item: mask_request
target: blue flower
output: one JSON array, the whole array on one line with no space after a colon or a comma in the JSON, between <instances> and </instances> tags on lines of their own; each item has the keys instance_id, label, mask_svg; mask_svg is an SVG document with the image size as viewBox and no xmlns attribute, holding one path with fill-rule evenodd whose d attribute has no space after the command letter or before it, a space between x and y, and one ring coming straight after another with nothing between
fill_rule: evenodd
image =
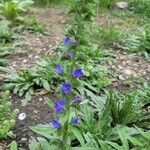
<instances>
[{"instance_id":1,"label":"blue flower","mask_svg":"<svg viewBox=\"0 0 150 150\"><path fill-rule=\"evenodd\" d=\"M70 46L71 42L70 37L65 37L64 41L64 45L68 46L69 44Z\"/></svg>"},{"instance_id":2,"label":"blue flower","mask_svg":"<svg viewBox=\"0 0 150 150\"><path fill-rule=\"evenodd\" d=\"M74 101L75 103L80 104L82 102L82 98L78 96L74 99Z\"/></svg>"},{"instance_id":3,"label":"blue flower","mask_svg":"<svg viewBox=\"0 0 150 150\"><path fill-rule=\"evenodd\" d=\"M73 125L77 125L79 121L77 117L73 119L72 122Z\"/></svg>"},{"instance_id":4,"label":"blue flower","mask_svg":"<svg viewBox=\"0 0 150 150\"><path fill-rule=\"evenodd\" d=\"M62 74L64 71L61 65L58 64L55 69L58 74Z\"/></svg>"},{"instance_id":5,"label":"blue flower","mask_svg":"<svg viewBox=\"0 0 150 150\"><path fill-rule=\"evenodd\" d=\"M61 113L65 108L65 100L58 100L60 101L56 102L54 107L55 109L55 113Z\"/></svg>"},{"instance_id":6,"label":"blue flower","mask_svg":"<svg viewBox=\"0 0 150 150\"><path fill-rule=\"evenodd\" d=\"M51 122L53 128L59 129L60 127L61 129L61 124L59 120L55 119Z\"/></svg>"},{"instance_id":7,"label":"blue flower","mask_svg":"<svg viewBox=\"0 0 150 150\"><path fill-rule=\"evenodd\" d=\"M73 72L73 77L78 78L84 77L82 76L84 75L82 69L78 68L80 69L75 69Z\"/></svg>"},{"instance_id":8,"label":"blue flower","mask_svg":"<svg viewBox=\"0 0 150 150\"><path fill-rule=\"evenodd\" d=\"M61 89L61 90L63 94L67 94L71 93L72 89L72 85L70 83L64 82L63 84L62 82Z\"/></svg>"}]
</instances>

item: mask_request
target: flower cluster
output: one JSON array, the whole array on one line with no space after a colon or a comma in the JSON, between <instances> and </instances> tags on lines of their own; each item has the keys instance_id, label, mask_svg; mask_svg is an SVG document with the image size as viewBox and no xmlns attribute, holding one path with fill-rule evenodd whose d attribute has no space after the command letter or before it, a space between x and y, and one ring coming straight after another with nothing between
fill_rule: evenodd
<instances>
[{"instance_id":1,"label":"flower cluster","mask_svg":"<svg viewBox=\"0 0 150 150\"><path fill-rule=\"evenodd\" d=\"M62 99L57 101L54 106L54 110L56 114L60 114L66 111L67 107L66 104L67 106L67 101L69 101L69 107L71 107L71 104L74 103L78 105L79 104L82 102L82 98L78 96L74 98L72 98L73 100L68 99L66 98L67 99ZM73 90L73 86L71 82L67 82L63 81L60 87L60 88L62 95L66 96L71 94ZM76 68L72 70L72 73L70 73L70 78L73 79L78 79L83 77L84 75L83 70L80 68ZM51 123L52 127L58 129L62 127L61 121L58 119L54 119ZM55 72L59 75L63 75L64 73L64 69L62 65L58 64L57 64L55 68ZM71 45L71 41L70 37L65 37L64 41L64 45L67 46ZM72 117L72 125L78 125L79 120L78 117L74 117L73 119ZM66 55L68 59L72 59L72 57L75 57L72 52L68 52L67 55ZM74 43L76 45L78 45L79 42L76 39ZM74 63L73 61L72 63Z\"/></svg>"}]
</instances>

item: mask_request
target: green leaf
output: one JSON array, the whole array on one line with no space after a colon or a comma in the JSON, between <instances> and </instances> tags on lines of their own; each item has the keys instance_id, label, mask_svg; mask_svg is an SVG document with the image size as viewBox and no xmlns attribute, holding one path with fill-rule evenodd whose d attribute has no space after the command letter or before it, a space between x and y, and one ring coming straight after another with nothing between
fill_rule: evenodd
<instances>
[{"instance_id":1,"label":"green leaf","mask_svg":"<svg viewBox=\"0 0 150 150\"><path fill-rule=\"evenodd\" d=\"M79 141L83 147L84 144L85 146L85 142L83 137L80 131L77 127L70 126L70 130Z\"/></svg>"},{"instance_id":2,"label":"green leaf","mask_svg":"<svg viewBox=\"0 0 150 150\"><path fill-rule=\"evenodd\" d=\"M116 143L108 141L104 141L107 143L111 146L115 148L117 150L126 150L121 146L120 146Z\"/></svg>"},{"instance_id":3,"label":"green leaf","mask_svg":"<svg viewBox=\"0 0 150 150\"><path fill-rule=\"evenodd\" d=\"M10 150L18 150L16 141L12 141L11 145L10 146Z\"/></svg>"},{"instance_id":4,"label":"green leaf","mask_svg":"<svg viewBox=\"0 0 150 150\"><path fill-rule=\"evenodd\" d=\"M73 147L72 150L99 150L97 148L91 147Z\"/></svg>"},{"instance_id":5,"label":"green leaf","mask_svg":"<svg viewBox=\"0 0 150 150\"><path fill-rule=\"evenodd\" d=\"M150 131L146 132L145 132L141 129L135 126L136 130L146 139L150 141Z\"/></svg>"},{"instance_id":6,"label":"green leaf","mask_svg":"<svg viewBox=\"0 0 150 150\"><path fill-rule=\"evenodd\" d=\"M34 137L33 139L29 140L29 149L32 150L42 150L39 142L38 143Z\"/></svg>"},{"instance_id":7,"label":"green leaf","mask_svg":"<svg viewBox=\"0 0 150 150\"><path fill-rule=\"evenodd\" d=\"M54 105L53 101L46 97L44 97L44 99L50 108L53 108L54 106Z\"/></svg>"},{"instance_id":8,"label":"green leaf","mask_svg":"<svg viewBox=\"0 0 150 150\"><path fill-rule=\"evenodd\" d=\"M41 148L44 150L53 150L53 149L46 139L39 137L37 139L41 145Z\"/></svg>"},{"instance_id":9,"label":"green leaf","mask_svg":"<svg viewBox=\"0 0 150 150\"><path fill-rule=\"evenodd\" d=\"M79 82L86 86L91 90L97 93L98 91L92 86L86 82L82 80L78 80L81 81Z\"/></svg>"},{"instance_id":10,"label":"green leaf","mask_svg":"<svg viewBox=\"0 0 150 150\"><path fill-rule=\"evenodd\" d=\"M49 139L57 139L56 135L55 137L54 135L55 131L53 128L52 129L50 125L44 125L40 124L34 127L30 127L30 129L34 132L43 136Z\"/></svg>"},{"instance_id":11,"label":"green leaf","mask_svg":"<svg viewBox=\"0 0 150 150\"><path fill-rule=\"evenodd\" d=\"M47 80L42 80L43 84L43 87L48 91L50 91L50 86Z\"/></svg>"},{"instance_id":12,"label":"green leaf","mask_svg":"<svg viewBox=\"0 0 150 150\"><path fill-rule=\"evenodd\" d=\"M138 140L135 138L128 135L125 136L129 139L127 140L130 140L131 141L133 145L143 147L145 145L143 144Z\"/></svg>"}]
</instances>

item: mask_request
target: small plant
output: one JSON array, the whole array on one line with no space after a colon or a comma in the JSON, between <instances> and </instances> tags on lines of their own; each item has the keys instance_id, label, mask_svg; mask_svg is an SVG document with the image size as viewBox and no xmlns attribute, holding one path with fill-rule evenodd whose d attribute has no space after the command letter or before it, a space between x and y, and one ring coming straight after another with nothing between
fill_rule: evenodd
<instances>
[{"instance_id":1,"label":"small plant","mask_svg":"<svg viewBox=\"0 0 150 150\"><path fill-rule=\"evenodd\" d=\"M65 0L35 0L35 4L42 5L47 5L56 4L65 3Z\"/></svg>"},{"instance_id":2,"label":"small plant","mask_svg":"<svg viewBox=\"0 0 150 150\"><path fill-rule=\"evenodd\" d=\"M99 7L103 9L103 8L107 8L107 9L111 7L117 0L98 0L99 2Z\"/></svg>"},{"instance_id":3,"label":"small plant","mask_svg":"<svg viewBox=\"0 0 150 150\"><path fill-rule=\"evenodd\" d=\"M150 27L149 26L145 26L145 28L140 30L137 30L139 31L135 33L128 36L128 38L124 41L124 45L123 48L129 51L138 53L143 55L148 59L149 59L150 49L150 29L149 31Z\"/></svg>"},{"instance_id":4,"label":"small plant","mask_svg":"<svg viewBox=\"0 0 150 150\"><path fill-rule=\"evenodd\" d=\"M14 110L12 113L10 109L11 103L9 101L9 91L6 91L0 99L0 139L6 138L8 136L11 129L14 125L15 123L15 119L18 112L18 110Z\"/></svg>"},{"instance_id":5,"label":"small plant","mask_svg":"<svg viewBox=\"0 0 150 150\"><path fill-rule=\"evenodd\" d=\"M92 29L90 33L90 37L92 42L96 44L101 48L105 48L111 45L116 42L119 43L120 40L121 42L121 38L122 34L118 29L114 28L110 28L100 27L101 28Z\"/></svg>"},{"instance_id":6,"label":"small plant","mask_svg":"<svg viewBox=\"0 0 150 150\"><path fill-rule=\"evenodd\" d=\"M18 150L17 146L17 142L16 141L12 141L10 145L10 150Z\"/></svg>"},{"instance_id":7,"label":"small plant","mask_svg":"<svg viewBox=\"0 0 150 150\"><path fill-rule=\"evenodd\" d=\"M114 149L115 150L126 150L133 149L148 150L149 148L150 140L149 135L150 137L150 132L149 130L145 131L144 130L139 128L135 126L135 128L124 127L122 126L117 126L117 130L118 138L117 136L116 141L112 140L114 141L107 141L109 140L104 141L100 141L100 143L101 143L103 147L102 150L105 150L106 147L108 150Z\"/></svg>"},{"instance_id":8,"label":"small plant","mask_svg":"<svg viewBox=\"0 0 150 150\"><path fill-rule=\"evenodd\" d=\"M32 4L33 4L33 1L31 0L14 0L6 1L6 2L2 0L1 0L0 7L0 11L1 9L2 13L6 19L12 22L13 22L17 19L18 15L19 15L27 10L25 9Z\"/></svg>"},{"instance_id":9,"label":"small plant","mask_svg":"<svg viewBox=\"0 0 150 150\"><path fill-rule=\"evenodd\" d=\"M35 33L39 33L47 35L49 35L51 34L47 32L49 31L47 31L45 25L43 25L40 23L34 18L30 19L28 18L24 18L22 22L25 26L27 29L28 30L31 32Z\"/></svg>"},{"instance_id":10,"label":"small plant","mask_svg":"<svg viewBox=\"0 0 150 150\"><path fill-rule=\"evenodd\" d=\"M136 13L140 13L138 14L142 15L142 18L144 16L149 18L150 16L149 10L150 6L149 0L131 0L130 3L130 10L131 10Z\"/></svg>"},{"instance_id":11,"label":"small plant","mask_svg":"<svg viewBox=\"0 0 150 150\"><path fill-rule=\"evenodd\" d=\"M139 100L139 96L137 92L132 92L134 93L120 95L119 93L109 93L108 96L107 100L108 104L108 108L110 109L110 113L112 118L112 125L115 126L118 124L127 125L132 123L136 121L134 120L137 120L141 112L142 104Z\"/></svg>"},{"instance_id":12,"label":"small plant","mask_svg":"<svg viewBox=\"0 0 150 150\"><path fill-rule=\"evenodd\" d=\"M34 68L31 70L25 70L21 72L20 73L18 77L18 75L14 76L9 76L6 80L7 83L2 86L1 89L6 90L11 90L13 89L14 94L17 94L18 93L20 97L24 96L26 101L30 101L32 96L33 94L34 96L34 92L37 86L38 87L40 88L43 87L47 90L50 91L50 86L48 80L45 79L45 76L43 76L42 77L43 73L38 74L38 73Z\"/></svg>"},{"instance_id":13,"label":"small plant","mask_svg":"<svg viewBox=\"0 0 150 150\"><path fill-rule=\"evenodd\" d=\"M1 21L0 22L0 42L3 43L10 42L12 38L13 33L10 27L10 23L11 24L9 21L3 20ZM1 54L1 50L0 52Z\"/></svg>"}]
</instances>

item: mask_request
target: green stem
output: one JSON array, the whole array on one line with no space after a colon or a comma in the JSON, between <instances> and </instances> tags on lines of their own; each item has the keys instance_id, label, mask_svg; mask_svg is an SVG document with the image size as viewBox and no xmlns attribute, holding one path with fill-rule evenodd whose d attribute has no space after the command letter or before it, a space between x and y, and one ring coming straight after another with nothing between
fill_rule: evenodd
<instances>
[{"instance_id":1,"label":"green stem","mask_svg":"<svg viewBox=\"0 0 150 150\"><path fill-rule=\"evenodd\" d=\"M68 143L68 134L69 122L70 108L70 100L72 97L72 95L71 95L67 97L66 98L66 110L67 120L64 125L63 134L63 144L64 142L62 150L66 150L67 148L66 147ZM75 60L76 56L76 52L75 50L72 62L69 69L70 73L72 72L73 67L75 63L76 58ZM68 76L69 79L71 83L72 81L72 77L69 73Z\"/></svg>"}]
</instances>

